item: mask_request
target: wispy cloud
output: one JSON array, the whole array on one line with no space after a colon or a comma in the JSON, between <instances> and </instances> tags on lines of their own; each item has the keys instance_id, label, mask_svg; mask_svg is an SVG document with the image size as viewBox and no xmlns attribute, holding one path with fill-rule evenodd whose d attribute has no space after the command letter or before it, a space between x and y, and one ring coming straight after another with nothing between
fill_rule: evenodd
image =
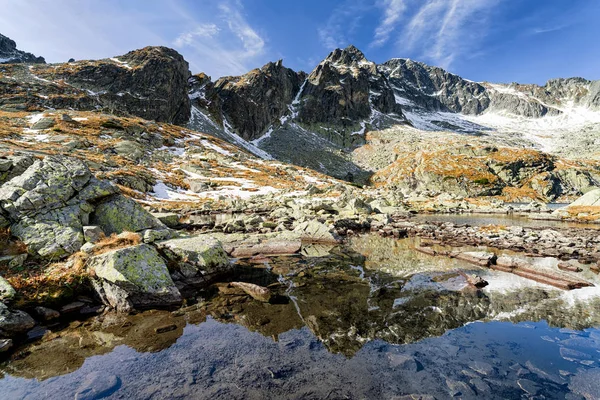
<instances>
[{"instance_id":1,"label":"wispy cloud","mask_svg":"<svg viewBox=\"0 0 600 400\"><path fill-rule=\"evenodd\" d=\"M561 24L563 25L554 26L540 27L531 29L529 33L535 35L539 34L543 34L553 32L560 31L570 26L569 24Z\"/></svg>"},{"instance_id":2,"label":"wispy cloud","mask_svg":"<svg viewBox=\"0 0 600 400\"><path fill-rule=\"evenodd\" d=\"M211 23L198 22L192 19L187 21L191 28L179 34L172 44L178 49L194 56L191 59L192 68L197 71L204 71L214 75L217 70L217 76L242 74L254 67L258 57L264 54L266 46L265 39L252 27L243 14L244 9L241 1L225 1L219 4L216 10L216 16ZM202 60L201 63L194 60Z\"/></svg>"},{"instance_id":3,"label":"wispy cloud","mask_svg":"<svg viewBox=\"0 0 600 400\"><path fill-rule=\"evenodd\" d=\"M177 47L182 47L187 45L191 45L199 38L212 38L218 33L220 29L214 24L200 24L195 30L188 32L181 33L174 41L173 44Z\"/></svg>"},{"instance_id":4,"label":"wispy cloud","mask_svg":"<svg viewBox=\"0 0 600 400\"><path fill-rule=\"evenodd\" d=\"M373 6L364 0L344 0L331 14L325 24L318 29L318 33L319 39L322 45L329 50L340 47L344 47L350 44L350 39L351 35L360 25L361 20L364 12Z\"/></svg>"},{"instance_id":5,"label":"wispy cloud","mask_svg":"<svg viewBox=\"0 0 600 400\"><path fill-rule=\"evenodd\" d=\"M421 58L445 68L449 68L457 58L479 50L478 47L488 31L490 25L489 18L492 12L502 0L427 0L414 5L407 21L403 21L404 26L397 40L397 47L405 51L419 51ZM382 32L391 32L400 19L399 17L392 23L392 27L382 28ZM383 36L375 32L374 43ZM391 6L385 12L390 12Z\"/></svg>"},{"instance_id":6,"label":"wispy cloud","mask_svg":"<svg viewBox=\"0 0 600 400\"><path fill-rule=\"evenodd\" d=\"M380 0L377 4L383 11L383 15L380 24L376 27L373 40L370 45L370 47L379 47L385 44L389 39L393 31L397 29L397 24L401 19L407 7L405 0Z\"/></svg>"}]
</instances>

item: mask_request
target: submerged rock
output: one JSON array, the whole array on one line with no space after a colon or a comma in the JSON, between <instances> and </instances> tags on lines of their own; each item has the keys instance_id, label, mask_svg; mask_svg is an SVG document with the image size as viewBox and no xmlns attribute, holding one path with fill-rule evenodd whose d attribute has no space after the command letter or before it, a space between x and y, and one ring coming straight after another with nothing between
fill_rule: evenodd
<instances>
[{"instance_id":1,"label":"submerged rock","mask_svg":"<svg viewBox=\"0 0 600 400\"><path fill-rule=\"evenodd\" d=\"M129 311L135 308L143 308L171 306L180 304L182 300L179 290L175 287L165 263L156 250L152 246L145 244L115 250L90 258L88 266L95 274L94 286L104 303L120 311Z\"/></svg>"},{"instance_id":2,"label":"submerged rock","mask_svg":"<svg viewBox=\"0 0 600 400\"><path fill-rule=\"evenodd\" d=\"M247 294L256 300L263 302L269 302L272 295L270 289L255 284L243 282L231 282L230 285L241 289Z\"/></svg>"}]
</instances>

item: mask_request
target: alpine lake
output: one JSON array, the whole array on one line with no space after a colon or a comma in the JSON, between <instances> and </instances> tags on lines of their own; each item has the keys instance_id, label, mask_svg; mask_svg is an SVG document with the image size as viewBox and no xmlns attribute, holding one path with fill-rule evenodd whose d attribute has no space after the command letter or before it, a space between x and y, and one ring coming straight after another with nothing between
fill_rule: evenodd
<instances>
[{"instance_id":1,"label":"alpine lake","mask_svg":"<svg viewBox=\"0 0 600 400\"><path fill-rule=\"evenodd\" d=\"M274 294L268 303L256 300L223 281L198 292L194 299L178 310L152 310L129 316L110 312L85 320L72 320L41 328L1 365L0 390L2 399L283 399L472 399L599 399L600 391L600 277L585 269L581 274L596 286L567 292L508 273L475 266L457 259L434 257L414 251L419 239L393 239L370 234L352 237L342 246L313 245L304 247L301 255L236 261L235 272L230 281L248 282L269 288ZM476 274L490 284L480 290L468 285L464 274ZM541 266L553 266L559 261L548 257L527 260Z\"/></svg>"}]
</instances>

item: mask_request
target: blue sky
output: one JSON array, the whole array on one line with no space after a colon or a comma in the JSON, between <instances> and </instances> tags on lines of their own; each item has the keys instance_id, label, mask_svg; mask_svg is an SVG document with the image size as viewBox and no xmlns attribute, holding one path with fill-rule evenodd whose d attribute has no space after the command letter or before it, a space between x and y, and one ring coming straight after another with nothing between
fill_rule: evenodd
<instances>
[{"instance_id":1,"label":"blue sky","mask_svg":"<svg viewBox=\"0 0 600 400\"><path fill-rule=\"evenodd\" d=\"M149 45L163 45L175 48L189 61L192 72L205 71L214 78L225 75L237 75L281 57L291 69L310 71L334 48L354 44L376 63L395 57L405 57L443 67L466 78L478 81L536 83L543 84L548 78L578 76L600 80L600 0L592 0L256 0L0 0L0 32L17 41L19 48L45 57L51 63L70 59L104 58Z\"/></svg>"}]
</instances>

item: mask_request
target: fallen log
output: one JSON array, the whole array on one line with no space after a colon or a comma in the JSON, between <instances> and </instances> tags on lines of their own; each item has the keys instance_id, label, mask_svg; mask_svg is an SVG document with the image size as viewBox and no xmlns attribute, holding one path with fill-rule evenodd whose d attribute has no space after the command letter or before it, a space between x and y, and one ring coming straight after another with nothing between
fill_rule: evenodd
<instances>
[{"instance_id":1,"label":"fallen log","mask_svg":"<svg viewBox=\"0 0 600 400\"><path fill-rule=\"evenodd\" d=\"M570 272L581 272L582 270L581 268L568 262L559 262L557 266L559 269Z\"/></svg>"}]
</instances>

